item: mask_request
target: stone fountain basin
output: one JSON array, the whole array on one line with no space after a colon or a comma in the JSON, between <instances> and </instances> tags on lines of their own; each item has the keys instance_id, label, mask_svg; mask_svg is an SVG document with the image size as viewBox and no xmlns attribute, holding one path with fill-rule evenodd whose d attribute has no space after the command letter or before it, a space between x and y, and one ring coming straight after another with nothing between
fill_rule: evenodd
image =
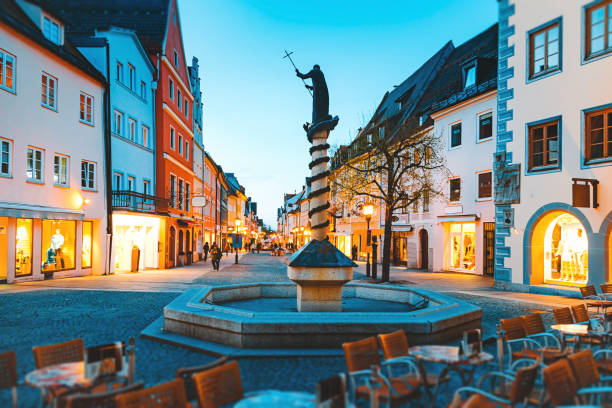
<instances>
[{"instance_id":1,"label":"stone fountain basin","mask_svg":"<svg viewBox=\"0 0 612 408\"><path fill-rule=\"evenodd\" d=\"M149 327L143 332L145 336L218 354L228 354L232 350L252 350L251 355L257 355L257 350L302 349L340 349L342 343L397 330L405 330L410 344L445 343L458 339L465 330L481 327L482 310L472 304L435 292L388 284L349 283L343 287L343 302L354 303L348 310L379 309L370 311L306 312L288 311L286 307L296 300L297 286L290 282L271 282L197 288L188 290L165 307L163 313L163 326L157 328ZM411 310L411 306L426 298L428 307L418 310Z\"/></svg>"}]
</instances>

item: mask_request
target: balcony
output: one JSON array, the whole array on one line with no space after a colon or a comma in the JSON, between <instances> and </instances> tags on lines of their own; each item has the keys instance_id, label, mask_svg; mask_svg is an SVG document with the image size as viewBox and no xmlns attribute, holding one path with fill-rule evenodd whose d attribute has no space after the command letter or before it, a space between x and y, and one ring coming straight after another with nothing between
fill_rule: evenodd
<instances>
[{"instance_id":1,"label":"balcony","mask_svg":"<svg viewBox=\"0 0 612 408\"><path fill-rule=\"evenodd\" d=\"M123 210L147 213L155 213L167 211L168 205L169 204L167 199L127 190L112 191L112 206L113 210Z\"/></svg>"}]
</instances>

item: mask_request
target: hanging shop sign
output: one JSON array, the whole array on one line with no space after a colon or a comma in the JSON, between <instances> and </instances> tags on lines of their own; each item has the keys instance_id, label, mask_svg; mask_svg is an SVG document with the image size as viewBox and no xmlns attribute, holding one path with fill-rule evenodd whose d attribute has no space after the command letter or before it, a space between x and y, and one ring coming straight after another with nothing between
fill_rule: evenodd
<instances>
[{"instance_id":1,"label":"hanging shop sign","mask_svg":"<svg viewBox=\"0 0 612 408\"><path fill-rule=\"evenodd\" d=\"M572 178L573 185L572 186L572 204L574 207L589 208L591 207L591 202L590 198L591 194L591 187L592 189L592 200L593 198L592 208L597 208L599 207L597 191L599 182L598 180L594 179Z\"/></svg>"}]
</instances>

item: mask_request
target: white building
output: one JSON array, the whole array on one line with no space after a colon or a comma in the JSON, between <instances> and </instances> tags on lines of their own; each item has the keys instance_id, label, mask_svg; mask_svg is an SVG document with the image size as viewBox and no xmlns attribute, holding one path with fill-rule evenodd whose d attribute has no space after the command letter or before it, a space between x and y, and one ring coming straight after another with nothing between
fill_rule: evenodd
<instances>
[{"instance_id":1,"label":"white building","mask_svg":"<svg viewBox=\"0 0 612 408\"><path fill-rule=\"evenodd\" d=\"M105 172L104 106L105 79L65 38L64 21L40 7L39 2L5 0L0 3L0 101L1 113L0 120L0 280L11 282L102 273L108 270L107 253L107 216Z\"/></svg>"},{"instance_id":2,"label":"white building","mask_svg":"<svg viewBox=\"0 0 612 408\"><path fill-rule=\"evenodd\" d=\"M496 255L495 280L498 285L533 290L549 290L609 282L612 269L612 105L612 3L608 0L539 0L500 0L499 6L500 42L499 47L498 100L499 110L496 166Z\"/></svg>"}]
</instances>

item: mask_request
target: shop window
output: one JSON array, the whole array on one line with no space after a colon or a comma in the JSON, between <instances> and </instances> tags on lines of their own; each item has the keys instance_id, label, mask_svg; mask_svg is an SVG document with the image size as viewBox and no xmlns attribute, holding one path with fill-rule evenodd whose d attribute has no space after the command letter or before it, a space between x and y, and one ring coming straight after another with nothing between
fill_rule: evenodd
<instances>
[{"instance_id":1,"label":"shop window","mask_svg":"<svg viewBox=\"0 0 612 408\"><path fill-rule=\"evenodd\" d=\"M75 268L75 250L76 222L69 220L50 220L44 219L42 222L42 268L43 272L50 271L66 270Z\"/></svg>"},{"instance_id":2,"label":"shop window","mask_svg":"<svg viewBox=\"0 0 612 408\"><path fill-rule=\"evenodd\" d=\"M451 126L451 136L450 147L453 148L461 145L462 129L461 123L458 123Z\"/></svg>"},{"instance_id":3,"label":"shop window","mask_svg":"<svg viewBox=\"0 0 612 408\"><path fill-rule=\"evenodd\" d=\"M584 228L579 220L571 214L567 213L563 213L553 219L547 227L544 236L544 282L567 284L577 284L582 285L586 283L588 278L588 240Z\"/></svg>"},{"instance_id":4,"label":"shop window","mask_svg":"<svg viewBox=\"0 0 612 408\"><path fill-rule=\"evenodd\" d=\"M452 202L459 202L461 198L461 179L459 178L454 178L449 180L449 201Z\"/></svg>"},{"instance_id":5,"label":"shop window","mask_svg":"<svg viewBox=\"0 0 612 408\"><path fill-rule=\"evenodd\" d=\"M478 139L479 141L488 139L492 137L492 113L488 112L479 116L479 130Z\"/></svg>"},{"instance_id":6,"label":"shop window","mask_svg":"<svg viewBox=\"0 0 612 408\"><path fill-rule=\"evenodd\" d=\"M529 78L531 79L552 72L560 70L560 26L559 22L555 22L539 30L529 34Z\"/></svg>"},{"instance_id":7,"label":"shop window","mask_svg":"<svg viewBox=\"0 0 612 408\"><path fill-rule=\"evenodd\" d=\"M478 199L487 199L492 197L492 172L486 172L482 173L478 173Z\"/></svg>"},{"instance_id":8,"label":"shop window","mask_svg":"<svg viewBox=\"0 0 612 408\"><path fill-rule=\"evenodd\" d=\"M83 221L82 246L82 268L91 268L92 264L92 253L93 231L93 222L89 221Z\"/></svg>"},{"instance_id":9,"label":"shop window","mask_svg":"<svg viewBox=\"0 0 612 408\"><path fill-rule=\"evenodd\" d=\"M605 0L587 9L585 14L586 20L585 40L586 48L586 58L592 58L612 52L612 0Z\"/></svg>"},{"instance_id":10,"label":"shop window","mask_svg":"<svg viewBox=\"0 0 612 408\"><path fill-rule=\"evenodd\" d=\"M607 161L612 160L612 108L605 109L593 112L589 112L586 116L586 147L585 152L587 161Z\"/></svg>"},{"instance_id":11,"label":"shop window","mask_svg":"<svg viewBox=\"0 0 612 408\"><path fill-rule=\"evenodd\" d=\"M32 272L32 231L33 223L32 219L26 219L18 218L16 225L16 249L15 253L16 257L15 262L15 276L19 276L30 275Z\"/></svg>"},{"instance_id":12,"label":"shop window","mask_svg":"<svg viewBox=\"0 0 612 408\"><path fill-rule=\"evenodd\" d=\"M558 168L559 164L559 121L555 120L547 123L529 126L528 161L529 171L547 170L553 168Z\"/></svg>"},{"instance_id":13,"label":"shop window","mask_svg":"<svg viewBox=\"0 0 612 408\"><path fill-rule=\"evenodd\" d=\"M472 271L475 269L475 223L452 223L450 226L450 267L453 269Z\"/></svg>"}]
</instances>

